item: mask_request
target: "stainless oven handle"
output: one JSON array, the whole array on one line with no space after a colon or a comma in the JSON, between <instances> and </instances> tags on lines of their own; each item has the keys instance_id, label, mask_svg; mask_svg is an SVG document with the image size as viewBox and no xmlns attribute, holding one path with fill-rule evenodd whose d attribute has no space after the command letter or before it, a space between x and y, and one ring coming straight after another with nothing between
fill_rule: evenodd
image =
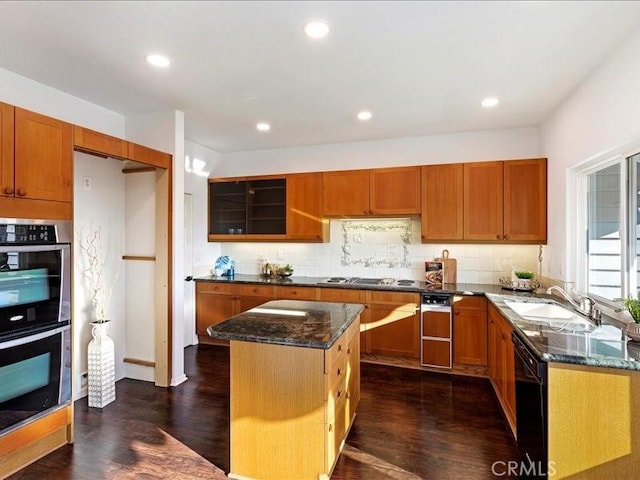
<instances>
[{"instance_id":1,"label":"stainless oven handle","mask_svg":"<svg viewBox=\"0 0 640 480\"><path fill-rule=\"evenodd\" d=\"M50 337L55 335L66 331L70 331L70 325L66 325L66 326L44 331L39 333L22 337L4 342L0 342L0 350L22 345L35 341Z\"/></svg>"},{"instance_id":2,"label":"stainless oven handle","mask_svg":"<svg viewBox=\"0 0 640 480\"><path fill-rule=\"evenodd\" d=\"M8 245L0 246L0 252L36 252L58 250L66 250L70 249L70 244L48 244L46 245L26 245L14 246Z\"/></svg>"},{"instance_id":3,"label":"stainless oven handle","mask_svg":"<svg viewBox=\"0 0 640 480\"><path fill-rule=\"evenodd\" d=\"M429 305L424 304L420 307L421 312L439 312L450 313L452 310L451 306L447 306Z\"/></svg>"}]
</instances>

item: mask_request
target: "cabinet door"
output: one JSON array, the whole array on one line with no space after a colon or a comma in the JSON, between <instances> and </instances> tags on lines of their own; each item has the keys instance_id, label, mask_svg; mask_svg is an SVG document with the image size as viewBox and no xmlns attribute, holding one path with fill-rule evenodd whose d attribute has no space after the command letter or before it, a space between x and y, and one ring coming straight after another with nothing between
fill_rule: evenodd
<instances>
[{"instance_id":1,"label":"cabinet door","mask_svg":"<svg viewBox=\"0 0 640 480\"><path fill-rule=\"evenodd\" d=\"M352 170L348 171L341 171L323 172L323 214L326 216L361 216L369 214L369 170Z\"/></svg>"},{"instance_id":2,"label":"cabinet door","mask_svg":"<svg viewBox=\"0 0 640 480\"><path fill-rule=\"evenodd\" d=\"M126 159L128 154L128 146L127 141L98 132L78 126L73 126L74 146L77 149L121 159Z\"/></svg>"},{"instance_id":3,"label":"cabinet door","mask_svg":"<svg viewBox=\"0 0 640 480\"><path fill-rule=\"evenodd\" d=\"M486 299L479 297L456 297L456 301L454 302L453 313L454 332L453 337L453 357L455 363L487 366L487 339L488 331L487 322Z\"/></svg>"},{"instance_id":4,"label":"cabinet door","mask_svg":"<svg viewBox=\"0 0 640 480\"><path fill-rule=\"evenodd\" d=\"M369 321L366 332L368 351L374 354L391 355L416 358L420 358L420 346L419 315L413 310L401 310L401 305L371 304L369 311Z\"/></svg>"},{"instance_id":5,"label":"cabinet door","mask_svg":"<svg viewBox=\"0 0 640 480\"><path fill-rule=\"evenodd\" d=\"M235 314L241 313L261 305L274 299L272 296L266 296L262 297L258 296L245 296L241 295L237 297L236 310L234 313Z\"/></svg>"},{"instance_id":6,"label":"cabinet door","mask_svg":"<svg viewBox=\"0 0 640 480\"><path fill-rule=\"evenodd\" d=\"M206 329L207 327L221 322L234 315L236 310L235 305L235 296L233 293L233 285L221 285L214 283L196 282L196 334L203 336L208 336Z\"/></svg>"},{"instance_id":7,"label":"cabinet door","mask_svg":"<svg viewBox=\"0 0 640 480\"><path fill-rule=\"evenodd\" d=\"M316 300L316 287L290 287L278 286L277 295L279 299L302 300Z\"/></svg>"},{"instance_id":8,"label":"cabinet door","mask_svg":"<svg viewBox=\"0 0 640 480\"><path fill-rule=\"evenodd\" d=\"M421 167L402 167L394 168L371 169L369 175L370 188L369 213L377 215L393 215L397 214L404 215L420 214L421 204Z\"/></svg>"},{"instance_id":9,"label":"cabinet door","mask_svg":"<svg viewBox=\"0 0 640 480\"><path fill-rule=\"evenodd\" d=\"M209 180L208 203L209 229L209 235L221 234L226 235L233 231L238 230L243 232L247 232L247 192L247 181L218 181L211 179Z\"/></svg>"},{"instance_id":10,"label":"cabinet door","mask_svg":"<svg viewBox=\"0 0 640 480\"><path fill-rule=\"evenodd\" d=\"M72 125L55 119L22 109L16 107L15 112L15 186L16 196L25 198L71 202L72 196Z\"/></svg>"},{"instance_id":11,"label":"cabinet door","mask_svg":"<svg viewBox=\"0 0 640 480\"><path fill-rule=\"evenodd\" d=\"M547 163L546 159L535 159L531 160L504 161L504 239L512 241L532 241L546 243L547 237Z\"/></svg>"},{"instance_id":12,"label":"cabinet door","mask_svg":"<svg viewBox=\"0 0 640 480\"><path fill-rule=\"evenodd\" d=\"M439 240L461 240L463 236L463 164L449 164L447 165L431 165L422 167L422 196L421 219L421 232L423 241Z\"/></svg>"},{"instance_id":13,"label":"cabinet door","mask_svg":"<svg viewBox=\"0 0 640 480\"><path fill-rule=\"evenodd\" d=\"M8 104L0 103L0 196L14 196L14 107Z\"/></svg>"},{"instance_id":14,"label":"cabinet door","mask_svg":"<svg viewBox=\"0 0 640 480\"><path fill-rule=\"evenodd\" d=\"M286 180L287 227L286 232L287 238L293 240L309 240L324 241L328 233L328 222L322 218L322 173L317 173L287 175Z\"/></svg>"},{"instance_id":15,"label":"cabinet door","mask_svg":"<svg viewBox=\"0 0 640 480\"><path fill-rule=\"evenodd\" d=\"M172 159L172 155L147 147L130 142L127 142L127 158L141 163L166 169L170 166Z\"/></svg>"},{"instance_id":16,"label":"cabinet door","mask_svg":"<svg viewBox=\"0 0 640 480\"><path fill-rule=\"evenodd\" d=\"M503 162L490 162L465 163L463 167L464 181L464 195L463 236L465 240L475 240L494 241L503 239Z\"/></svg>"}]
</instances>

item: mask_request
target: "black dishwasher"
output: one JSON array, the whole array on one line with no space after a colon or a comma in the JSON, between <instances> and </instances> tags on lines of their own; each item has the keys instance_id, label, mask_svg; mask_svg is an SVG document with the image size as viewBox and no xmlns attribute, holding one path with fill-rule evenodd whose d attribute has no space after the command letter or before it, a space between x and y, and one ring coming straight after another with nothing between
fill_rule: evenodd
<instances>
[{"instance_id":1,"label":"black dishwasher","mask_svg":"<svg viewBox=\"0 0 640 480\"><path fill-rule=\"evenodd\" d=\"M548 390L547 363L540 359L536 355L514 331L512 337L514 348L515 378L516 388L516 428L518 449L522 458L521 477L528 478L547 478L548 463L547 396Z\"/></svg>"}]
</instances>

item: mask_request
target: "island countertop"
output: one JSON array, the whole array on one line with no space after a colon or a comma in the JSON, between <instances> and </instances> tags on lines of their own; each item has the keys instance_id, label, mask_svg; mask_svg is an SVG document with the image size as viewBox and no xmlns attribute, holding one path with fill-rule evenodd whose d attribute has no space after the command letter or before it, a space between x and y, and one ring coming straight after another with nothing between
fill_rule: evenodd
<instances>
[{"instance_id":1,"label":"island countertop","mask_svg":"<svg viewBox=\"0 0 640 480\"><path fill-rule=\"evenodd\" d=\"M207 332L211 337L220 339L294 346L311 348L328 349L341 336L364 309L364 305L358 304L289 300L277 300L267 302L259 306L231 317L220 323L208 327Z\"/></svg>"}]
</instances>

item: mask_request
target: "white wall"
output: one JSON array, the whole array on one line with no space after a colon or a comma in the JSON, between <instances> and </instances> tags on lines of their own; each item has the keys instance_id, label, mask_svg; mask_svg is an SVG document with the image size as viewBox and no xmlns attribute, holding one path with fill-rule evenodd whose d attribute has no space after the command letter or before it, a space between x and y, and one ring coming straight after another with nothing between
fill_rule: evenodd
<instances>
[{"instance_id":1,"label":"white wall","mask_svg":"<svg viewBox=\"0 0 640 480\"><path fill-rule=\"evenodd\" d=\"M211 173L213 177L338 170L382 167L400 165L416 165L524 158L536 158L540 156L539 130L536 126L512 129L479 131L463 133L362 142L321 145L317 146L232 153L222 155L221 160Z\"/></svg>"},{"instance_id":2,"label":"white wall","mask_svg":"<svg viewBox=\"0 0 640 480\"><path fill-rule=\"evenodd\" d=\"M221 155L217 152L192 142L186 141L185 146L185 155L184 192L192 195L193 237L193 276L199 276L208 274L215 260L220 254L220 244L208 242L208 210L207 206L208 198L208 177L210 173L220 169Z\"/></svg>"},{"instance_id":3,"label":"white wall","mask_svg":"<svg viewBox=\"0 0 640 480\"><path fill-rule=\"evenodd\" d=\"M576 215L572 208L573 202L569 169L603 153L640 140L640 29L638 29L597 69L583 83L542 125L541 132L543 154L548 157L548 236L547 259L543 266L544 273L551 277L568 281L575 281L575 269Z\"/></svg>"},{"instance_id":4,"label":"white wall","mask_svg":"<svg viewBox=\"0 0 640 480\"><path fill-rule=\"evenodd\" d=\"M80 239L100 228L105 263L104 278L105 289L114 288L108 305L106 318L110 320L110 333L115 343L116 379L122 379L125 374L123 359L125 355L125 292L124 281L125 273L122 258L124 250L125 225L123 216L125 199L124 182L121 171L123 163L118 160L100 158L76 152L74 156L74 262L73 323L74 327L73 373L73 396L75 400L87 394L80 389L79 375L87 370L87 347L91 337L91 326L89 322L96 320L90 300L87 284L82 272L86 265L85 258L79 246ZM86 190L83 185L83 177L91 177L91 190Z\"/></svg>"},{"instance_id":5,"label":"white wall","mask_svg":"<svg viewBox=\"0 0 640 480\"><path fill-rule=\"evenodd\" d=\"M98 105L91 103L9 71L0 68L0 101L95 130L124 139L124 116Z\"/></svg>"}]
</instances>

